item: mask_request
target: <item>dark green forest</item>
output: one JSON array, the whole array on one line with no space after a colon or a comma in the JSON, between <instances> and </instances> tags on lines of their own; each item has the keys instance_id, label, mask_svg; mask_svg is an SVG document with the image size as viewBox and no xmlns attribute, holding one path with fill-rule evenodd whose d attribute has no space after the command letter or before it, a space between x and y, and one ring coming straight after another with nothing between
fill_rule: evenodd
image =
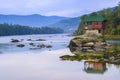
<instances>
[{"instance_id":1,"label":"dark green forest","mask_svg":"<svg viewBox=\"0 0 120 80\"><path fill-rule=\"evenodd\" d=\"M87 16L101 16L105 18L106 20L106 28L104 33L107 35L120 35L120 2L117 4L119 5L113 8L109 8L101 10L97 12L94 12L90 14L87 14L83 15L80 17L81 19L86 17ZM82 29L81 24L82 24L81 22L78 28L75 33L77 34L81 34L82 33Z\"/></svg>"},{"instance_id":2,"label":"dark green forest","mask_svg":"<svg viewBox=\"0 0 120 80\"><path fill-rule=\"evenodd\" d=\"M34 34L50 34L59 33L63 33L64 31L62 29L58 28L54 28L44 27L38 28L26 26L19 25L15 25L4 23L5 24L0 24L0 36L4 36L13 35L21 35Z\"/></svg>"}]
</instances>

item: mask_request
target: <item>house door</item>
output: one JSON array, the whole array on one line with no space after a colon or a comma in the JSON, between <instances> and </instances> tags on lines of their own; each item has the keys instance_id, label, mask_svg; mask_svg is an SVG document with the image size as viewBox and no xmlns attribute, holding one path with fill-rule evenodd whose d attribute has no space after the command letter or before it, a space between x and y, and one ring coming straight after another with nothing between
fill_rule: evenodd
<instances>
[{"instance_id":1,"label":"house door","mask_svg":"<svg viewBox=\"0 0 120 80\"><path fill-rule=\"evenodd\" d=\"M98 30L98 33L101 33L101 30Z\"/></svg>"}]
</instances>

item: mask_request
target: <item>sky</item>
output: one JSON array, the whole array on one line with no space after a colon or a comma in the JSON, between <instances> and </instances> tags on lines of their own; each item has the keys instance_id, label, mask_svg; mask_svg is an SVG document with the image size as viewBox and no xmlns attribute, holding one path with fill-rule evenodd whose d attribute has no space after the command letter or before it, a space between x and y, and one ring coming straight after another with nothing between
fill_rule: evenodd
<instances>
[{"instance_id":1,"label":"sky","mask_svg":"<svg viewBox=\"0 0 120 80\"><path fill-rule=\"evenodd\" d=\"M7 14L7 15L9 14L24 15L39 14L47 16L54 16L52 15L60 16L71 17L75 17L80 16L84 14L89 14L89 13L104 9L110 7L112 7L117 6L117 5L120 0L0 0L0 14Z\"/></svg>"}]
</instances>

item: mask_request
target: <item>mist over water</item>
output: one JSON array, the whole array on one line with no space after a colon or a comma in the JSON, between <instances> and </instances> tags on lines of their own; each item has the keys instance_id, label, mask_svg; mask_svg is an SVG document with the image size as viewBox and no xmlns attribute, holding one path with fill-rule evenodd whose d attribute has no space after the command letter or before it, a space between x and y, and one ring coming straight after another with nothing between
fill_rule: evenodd
<instances>
[{"instance_id":1,"label":"mist over water","mask_svg":"<svg viewBox=\"0 0 120 80\"><path fill-rule=\"evenodd\" d=\"M79 62L80 61L62 61L59 57L63 55L73 55L68 48L69 41L73 38L72 36L68 36L68 34L52 34L48 35L33 35L17 36L13 36L1 37L0 40L0 53L1 51L0 58L0 79L3 80L120 80L120 75L119 77L120 71L120 65L107 64L105 65L106 69L103 73L97 73L91 72L93 73L88 73L84 70L85 66L85 62L84 60ZM27 39L31 39L33 40L32 42L36 44L46 44L52 45L52 48L46 48L33 50L29 49L34 47L29 45L29 43L32 41L27 41ZM10 43L11 39L17 39L19 40L24 39L22 42L16 43ZM15 46L18 44L20 43L25 44L25 47L21 48ZM45 39L45 41L34 41L38 39Z\"/></svg>"}]
</instances>

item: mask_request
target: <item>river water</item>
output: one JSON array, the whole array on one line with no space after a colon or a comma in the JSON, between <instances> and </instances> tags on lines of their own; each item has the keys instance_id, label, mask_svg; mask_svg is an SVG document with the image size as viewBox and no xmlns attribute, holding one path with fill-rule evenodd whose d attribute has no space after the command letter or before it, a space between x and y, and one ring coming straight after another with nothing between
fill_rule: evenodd
<instances>
[{"instance_id":1,"label":"river water","mask_svg":"<svg viewBox=\"0 0 120 80\"><path fill-rule=\"evenodd\" d=\"M73 37L66 34L51 34L47 35L34 35L16 36L12 36L0 37L0 80L120 80L120 65L107 64L107 62L105 65L99 64L101 63L95 63L95 67L93 67L93 64L92 64L89 72L85 70L86 64L85 66L85 61L62 61L59 57L63 55L73 55L67 47L69 43L69 42ZM35 48L37 46L32 46L28 44L32 42L36 45L41 44L52 45L52 48L34 49L31 50L31 48ZM11 39L17 39L22 41L18 43L10 43ZM18 44L25 44L25 47L21 48L15 46ZM35 41L38 39L44 39L47 41ZM32 39L32 41L27 41L27 39ZM103 65L104 66L105 69L103 69ZM111 42L115 42L113 41L108 41ZM120 43L119 41L116 43ZM94 71L97 70L99 71Z\"/></svg>"}]
</instances>

